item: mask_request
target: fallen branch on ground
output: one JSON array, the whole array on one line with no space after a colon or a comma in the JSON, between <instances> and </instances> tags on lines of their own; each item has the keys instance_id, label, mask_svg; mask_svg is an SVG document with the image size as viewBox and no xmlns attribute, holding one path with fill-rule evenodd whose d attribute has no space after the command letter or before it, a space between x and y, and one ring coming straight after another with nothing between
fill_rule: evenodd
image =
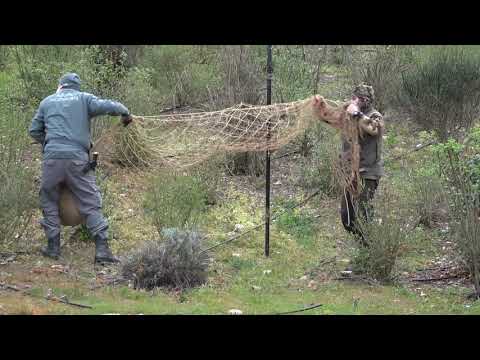
<instances>
[{"instance_id":1,"label":"fallen branch on ground","mask_svg":"<svg viewBox=\"0 0 480 360\"><path fill-rule=\"evenodd\" d=\"M93 309L93 307L89 305L87 305L71 302L68 299L64 298L65 299L52 296L49 297L45 296L44 298L47 300L59 302L65 304L74 306L82 308L86 308Z\"/></svg>"},{"instance_id":2,"label":"fallen branch on ground","mask_svg":"<svg viewBox=\"0 0 480 360\"><path fill-rule=\"evenodd\" d=\"M286 312L279 313L275 313L271 315L283 315L296 313L305 311L320 307L321 306L323 306L323 304L314 304L305 308L300 309Z\"/></svg>"},{"instance_id":3,"label":"fallen branch on ground","mask_svg":"<svg viewBox=\"0 0 480 360\"><path fill-rule=\"evenodd\" d=\"M77 303L71 302L65 297L66 298L60 298L53 296L45 296L41 298L43 298L47 300L52 301L58 302L69 305L84 308L94 309L93 308L92 306ZM22 293L23 294L28 295L35 298L39 298L39 297L32 294L26 290L18 289L16 286L4 283L0 283L0 287Z\"/></svg>"},{"instance_id":4,"label":"fallen branch on ground","mask_svg":"<svg viewBox=\"0 0 480 360\"><path fill-rule=\"evenodd\" d=\"M334 280L344 280L359 281L364 282L370 285L375 286L379 285L378 282L362 277L353 275L346 277L340 277L332 279Z\"/></svg>"},{"instance_id":5,"label":"fallen branch on ground","mask_svg":"<svg viewBox=\"0 0 480 360\"><path fill-rule=\"evenodd\" d=\"M435 270L439 271L448 269L453 268L459 266L457 265L449 265L447 266L436 267L424 268L418 268L415 270L420 271L431 271Z\"/></svg>"},{"instance_id":6,"label":"fallen branch on ground","mask_svg":"<svg viewBox=\"0 0 480 360\"><path fill-rule=\"evenodd\" d=\"M441 281L445 280L459 278L463 276L461 275L465 275L468 273L461 273L463 274L458 274L445 276L441 277L420 278L411 279L413 280L411 281L424 282L437 281Z\"/></svg>"},{"instance_id":7,"label":"fallen branch on ground","mask_svg":"<svg viewBox=\"0 0 480 360\"><path fill-rule=\"evenodd\" d=\"M17 251L13 252L0 252L0 256L4 257L15 256L22 255L26 255L33 254L33 252L29 251Z\"/></svg>"},{"instance_id":8,"label":"fallen branch on ground","mask_svg":"<svg viewBox=\"0 0 480 360\"><path fill-rule=\"evenodd\" d=\"M414 152L418 151L427 147L433 145L437 144L437 141L432 141L414 148L394 157L389 159L385 159L385 161L395 161L399 160L408 155Z\"/></svg>"},{"instance_id":9,"label":"fallen branch on ground","mask_svg":"<svg viewBox=\"0 0 480 360\"><path fill-rule=\"evenodd\" d=\"M275 160L285 157L296 154L300 153L301 152L297 150L295 151L290 152L277 156L278 157L273 157L272 160Z\"/></svg>"}]
</instances>

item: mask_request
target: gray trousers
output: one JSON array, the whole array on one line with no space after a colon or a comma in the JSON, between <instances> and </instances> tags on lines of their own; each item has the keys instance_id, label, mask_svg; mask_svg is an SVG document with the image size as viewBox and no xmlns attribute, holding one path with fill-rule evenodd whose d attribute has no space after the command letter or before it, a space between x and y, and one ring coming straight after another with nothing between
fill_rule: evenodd
<instances>
[{"instance_id":1,"label":"gray trousers","mask_svg":"<svg viewBox=\"0 0 480 360\"><path fill-rule=\"evenodd\" d=\"M60 235L60 223L58 202L60 197L59 190L59 186L62 182L70 189L78 206L80 214L86 218L86 226L93 237L103 232L106 237L108 228L108 223L101 213L102 203L101 195L96 183L96 179L93 172L83 173L83 169L87 163L87 160L65 159L49 159L42 162L42 179L40 191L40 202L44 217L40 222L44 229L48 239Z\"/></svg>"}]
</instances>

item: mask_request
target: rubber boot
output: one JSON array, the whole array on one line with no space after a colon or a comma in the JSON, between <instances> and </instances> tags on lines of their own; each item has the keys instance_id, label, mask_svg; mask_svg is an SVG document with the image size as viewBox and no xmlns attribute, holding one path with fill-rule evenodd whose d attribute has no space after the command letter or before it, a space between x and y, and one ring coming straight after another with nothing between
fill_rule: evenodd
<instances>
[{"instance_id":1,"label":"rubber boot","mask_svg":"<svg viewBox=\"0 0 480 360\"><path fill-rule=\"evenodd\" d=\"M56 260L60 257L60 234L57 234L59 235L51 238L48 238L48 243L47 247L42 248L41 251L42 255Z\"/></svg>"},{"instance_id":2,"label":"rubber boot","mask_svg":"<svg viewBox=\"0 0 480 360\"><path fill-rule=\"evenodd\" d=\"M114 257L108 245L107 238L104 234L97 234L95 237L96 252L95 253L95 263L118 263L119 261L120 260L115 257Z\"/></svg>"}]
</instances>

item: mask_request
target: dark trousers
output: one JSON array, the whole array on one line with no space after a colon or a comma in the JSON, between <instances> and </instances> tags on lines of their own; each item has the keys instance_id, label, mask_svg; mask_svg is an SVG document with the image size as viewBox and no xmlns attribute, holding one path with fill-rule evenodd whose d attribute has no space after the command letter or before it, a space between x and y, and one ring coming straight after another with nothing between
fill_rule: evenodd
<instances>
[{"instance_id":1,"label":"dark trousers","mask_svg":"<svg viewBox=\"0 0 480 360\"><path fill-rule=\"evenodd\" d=\"M365 222L371 221L373 214L373 208L370 201L372 200L379 183L379 180L363 179L363 189L358 199L354 200L351 194L346 190L344 190L341 203L341 215L342 223L345 229L356 236L363 245L366 245L365 239L357 223L357 217L358 215L362 216Z\"/></svg>"},{"instance_id":2,"label":"dark trousers","mask_svg":"<svg viewBox=\"0 0 480 360\"><path fill-rule=\"evenodd\" d=\"M101 195L96 183L95 175L91 173L83 174L83 169L88 162L85 160L63 159L49 159L43 161L42 168L42 181L40 191L40 201L44 217L40 222L44 229L48 239L60 235L60 223L58 202L60 197L59 186L63 182L71 191L78 206L80 214L86 218L86 225L92 236L102 233L106 234L108 227L108 223L101 213L102 203Z\"/></svg>"}]
</instances>

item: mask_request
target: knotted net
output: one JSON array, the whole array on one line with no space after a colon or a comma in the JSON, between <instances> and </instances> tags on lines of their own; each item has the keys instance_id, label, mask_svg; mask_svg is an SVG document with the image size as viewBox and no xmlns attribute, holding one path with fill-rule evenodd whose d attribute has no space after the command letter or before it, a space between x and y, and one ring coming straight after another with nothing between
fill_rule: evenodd
<instances>
[{"instance_id":1,"label":"knotted net","mask_svg":"<svg viewBox=\"0 0 480 360\"><path fill-rule=\"evenodd\" d=\"M322 121L340 130L344 138L352 144L352 157L348 163L334 164L341 185L351 188L353 194L357 192L352 184L358 181L359 153L358 136L359 132L357 122L348 115L344 106L319 96L292 102L262 106L243 104L217 111L208 112L178 113L150 116L133 116L133 122L125 129L120 123L107 130L96 142L93 149L99 152L102 159L113 162L118 162L142 170L146 169L173 168L177 170L199 163L220 152L236 152L277 150L301 134L315 122Z\"/></svg>"},{"instance_id":2,"label":"knotted net","mask_svg":"<svg viewBox=\"0 0 480 360\"><path fill-rule=\"evenodd\" d=\"M102 136L95 146L95 150L100 152L102 156L137 167L169 167L182 168L199 162L219 152L238 152L276 150L289 142L309 126L313 119L310 99L264 106L242 104L214 112L183 113L151 116L133 116L134 120L125 130L118 126Z\"/></svg>"},{"instance_id":3,"label":"knotted net","mask_svg":"<svg viewBox=\"0 0 480 360\"><path fill-rule=\"evenodd\" d=\"M98 152L102 162L119 162L139 170L154 170L162 168L183 169L203 161L220 152L238 152L276 150L290 142L315 122L322 121L341 131L343 136L351 145L352 155L349 161L341 161L332 165L340 186L345 188L355 197L360 193L358 123L346 111L346 107L335 102L318 96L310 98L292 102L261 106L242 104L214 112L181 113L150 116L133 116L134 120L129 126L124 127L119 123L109 128L97 139L92 150ZM61 203L62 224L76 225L82 220L77 210L64 199ZM69 192L65 190L64 195L70 196Z\"/></svg>"}]
</instances>

